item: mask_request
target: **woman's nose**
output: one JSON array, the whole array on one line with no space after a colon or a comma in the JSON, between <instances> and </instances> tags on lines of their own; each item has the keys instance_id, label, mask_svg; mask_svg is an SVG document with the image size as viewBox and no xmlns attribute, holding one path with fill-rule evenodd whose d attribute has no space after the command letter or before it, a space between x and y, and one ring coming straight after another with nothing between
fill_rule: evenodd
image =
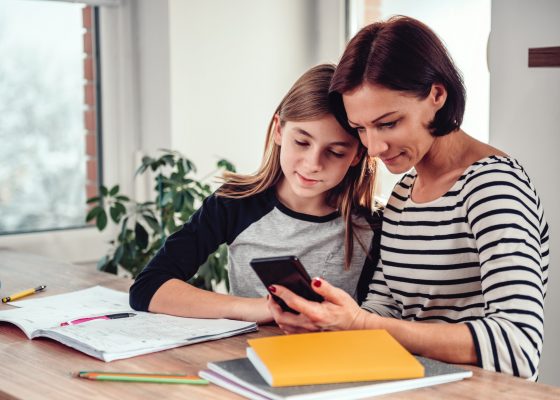
<instances>
[{"instance_id":1,"label":"woman's nose","mask_svg":"<svg viewBox=\"0 0 560 400\"><path fill-rule=\"evenodd\" d=\"M378 156L387 150L389 146L384 140L381 140L379 136L372 132L368 130L366 133L361 136L362 141L363 145L367 148L369 156L376 157Z\"/></svg>"}]
</instances>

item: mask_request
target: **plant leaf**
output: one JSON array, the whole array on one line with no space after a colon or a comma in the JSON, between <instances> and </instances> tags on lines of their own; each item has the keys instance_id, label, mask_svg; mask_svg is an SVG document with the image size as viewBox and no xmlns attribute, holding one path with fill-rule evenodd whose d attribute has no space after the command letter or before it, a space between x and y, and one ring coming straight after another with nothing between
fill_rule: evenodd
<instances>
[{"instance_id":1,"label":"plant leaf","mask_svg":"<svg viewBox=\"0 0 560 400\"><path fill-rule=\"evenodd\" d=\"M96 206L90 210L86 216L86 222L88 222L97 217L103 210L103 208L99 206Z\"/></svg>"},{"instance_id":2,"label":"plant leaf","mask_svg":"<svg viewBox=\"0 0 560 400\"><path fill-rule=\"evenodd\" d=\"M235 167L232 163L225 159L220 159L217 163L217 167L220 168L222 168L228 171L232 172L236 172L236 168Z\"/></svg>"},{"instance_id":3,"label":"plant leaf","mask_svg":"<svg viewBox=\"0 0 560 400\"><path fill-rule=\"evenodd\" d=\"M143 217L144 219L155 233L159 233L161 231L161 227L157 219L150 215L144 214L143 213Z\"/></svg>"},{"instance_id":4,"label":"plant leaf","mask_svg":"<svg viewBox=\"0 0 560 400\"><path fill-rule=\"evenodd\" d=\"M104 270L104 268L106 265L109 259L110 258L106 255L99 259L99 260L97 264L97 269L100 270Z\"/></svg>"},{"instance_id":5,"label":"plant leaf","mask_svg":"<svg viewBox=\"0 0 560 400\"><path fill-rule=\"evenodd\" d=\"M118 223L120 218L120 214L116 206L111 206L109 212L112 220L116 223Z\"/></svg>"},{"instance_id":6,"label":"plant leaf","mask_svg":"<svg viewBox=\"0 0 560 400\"><path fill-rule=\"evenodd\" d=\"M96 221L96 225L98 229L98 230L102 231L107 225L107 215L105 211L105 210L102 209L100 213L98 215Z\"/></svg>"},{"instance_id":7,"label":"plant leaf","mask_svg":"<svg viewBox=\"0 0 560 400\"><path fill-rule=\"evenodd\" d=\"M101 198L98 196L94 196L96 197L92 197L88 199L87 198L86 204L90 204L95 202L99 202Z\"/></svg>"},{"instance_id":8,"label":"plant leaf","mask_svg":"<svg viewBox=\"0 0 560 400\"><path fill-rule=\"evenodd\" d=\"M114 263L118 265L121 261L124 255L124 245L120 245L115 252L114 259Z\"/></svg>"},{"instance_id":9,"label":"plant leaf","mask_svg":"<svg viewBox=\"0 0 560 400\"><path fill-rule=\"evenodd\" d=\"M115 196L118 192L119 190L119 186L118 184L114 186L113 186L109 192L110 197L111 196Z\"/></svg>"},{"instance_id":10,"label":"plant leaf","mask_svg":"<svg viewBox=\"0 0 560 400\"><path fill-rule=\"evenodd\" d=\"M127 227L128 217L125 217L123 221L122 220L120 235L119 233L118 239L121 243L122 242L125 240Z\"/></svg>"},{"instance_id":11,"label":"plant leaf","mask_svg":"<svg viewBox=\"0 0 560 400\"><path fill-rule=\"evenodd\" d=\"M102 185L100 187L100 192L103 197L109 196L108 195L108 191L107 187L106 187Z\"/></svg>"},{"instance_id":12,"label":"plant leaf","mask_svg":"<svg viewBox=\"0 0 560 400\"><path fill-rule=\"evenodd\" d=\"M172 192L168 191L166 192L165 192L161 201L160 207L162 207L174 201Z\"/></svg>"},{"instance_id":13,"label":"plant leaf","mask_svg":"<svg viewBox=\"0 0 560 400\"><path fill-rule=\"evenodd\" d=\"M144 173L149 166L147 165L142 165L136 170L135 175L136 176Z\"/></svg>"},{"instance_id":14,"label":"plant leaf","mask_svg":"<svg viewBox=\"0 0 560 400\"><path fill-rule=\"evenodd\" d=\"M185 172L185 174L187 174L192 171L196 173L196 168L195 164L188 159L184 158L183 157L182 161Z\"/></svg>"},{"instance_id":15,"label":"plant leaf","mask_svg":"<svg viewBox=\"0 0 560 400\"><path fill-rule=\"evenodd\" d=\"M135 230L136 242L139 248L143 250L144 249L148 246L148 233L144 227L141 224L137 222L135 225Z\"/></svg>"},{"instance_id":16,"label":"plant leaf","mask_svg":"<svg viewBox=\"0 0 560 400\"><path fill-rule=\"evenodd\" d=\"M185 197L183 193L177 193L174 198L173 203L175 213L176 212L180 212L185 202Z\"/></svg>"},{"instance_id":17,"label":"plant leaf","mask_svg":"<svg viewBox=\"0 0 560 400\"><path fill-rule=\"evenodd\" d=\"M114 206L117 210L120 215L126 215L126 208L123 204L119 202L115 202ZM119 220L120 218L120 216L119 215Z\"/></svg>"}]
</instances>

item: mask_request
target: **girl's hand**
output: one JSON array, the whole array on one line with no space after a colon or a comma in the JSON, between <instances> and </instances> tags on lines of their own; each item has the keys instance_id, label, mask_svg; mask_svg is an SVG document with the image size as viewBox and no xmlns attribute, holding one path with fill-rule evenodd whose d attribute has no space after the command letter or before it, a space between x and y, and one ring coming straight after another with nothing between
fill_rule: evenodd
<instances>
[{"instance_id":1,"label":"girl's hand","mask_svg":"<svg viewBox=\"0 0 560 400\"><path fill-rule=\"evenodd\" d=\"M230 303L231 316L226 316L226 318L236 319L246 321L256 321L260 326L274 321L270 310L269 309L266 296L261 298L234 298Z\"/></svg>"},{"instance_id":2,"label":"girl's hand","mask_svg":"<svg viewBox=\"0 0 560 400\"><path fill-rule=\"evenodd\" d=\"M285 287L278 285L272 285L269 289L274 294L283 299L288 306L301 313L296 315L282 310L272 299L268 300L268 305L274 319L280 328L287 333L296 333L314 331L360 329L365 329L365 319L368 313L360 308L353 298L344 291L331 285L321 278L313 278L312 284L314 291L323 296L325 300L320 303L307 300L295 294Z\"/></svg>"}]
</instances>

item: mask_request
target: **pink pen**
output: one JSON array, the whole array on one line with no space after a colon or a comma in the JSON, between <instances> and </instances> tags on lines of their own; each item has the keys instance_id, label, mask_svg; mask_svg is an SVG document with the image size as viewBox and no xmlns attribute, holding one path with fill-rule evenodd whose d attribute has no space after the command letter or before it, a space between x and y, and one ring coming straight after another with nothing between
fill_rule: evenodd
<instances>
[{"instance_id":1,"label":"pink pen","mask_svg":"<svg viewBox=\"0 0 560 400\"><path fill-rule=\"evenodd\" d=\"M99 316L87 317L61 323L60 326L76 325L81 323L88 322L93 320L97 320L101 319L105 320L114 319L125 318L134 316L137 314L131 313L119 313L115 314L112 314Z\"/></svg>"}]
</instances>

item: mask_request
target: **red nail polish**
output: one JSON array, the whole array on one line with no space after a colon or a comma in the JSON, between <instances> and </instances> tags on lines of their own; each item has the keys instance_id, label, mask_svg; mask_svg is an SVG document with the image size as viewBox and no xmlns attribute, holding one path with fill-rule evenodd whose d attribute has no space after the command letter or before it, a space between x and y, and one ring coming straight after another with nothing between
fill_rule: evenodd
<instances>
[{"instance_id":1,"label":"red nail polish","mask_svg":"<svg viewBox=\"0 0 560 400\"><path fill-rule=\"evenodd\" d=\"M276 292L276 288L275 287L271 285L271 286L268 287L268 289L271 293L275 293Z\"/></svg>"},{"instance_id":2,"label":"red nail polish","mask_svg":"<svg viewBox=\"0 0 560 400\"><path fill-rule=\"evenodd\" d=\"M317 279L313 279L313 285L318 288L320 287L322 283L321 284L321 280Z\"/></svg>"}]
</instances>

